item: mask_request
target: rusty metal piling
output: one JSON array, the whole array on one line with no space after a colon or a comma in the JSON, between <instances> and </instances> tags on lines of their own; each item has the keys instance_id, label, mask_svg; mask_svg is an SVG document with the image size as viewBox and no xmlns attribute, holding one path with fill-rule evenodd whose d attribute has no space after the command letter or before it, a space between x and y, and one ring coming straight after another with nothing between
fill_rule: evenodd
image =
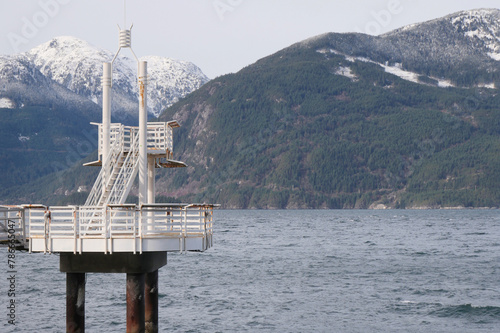
<instances>
[{"instance_id":1,"label":"rusty metal piling","mask_svg":"<svg viewBox=\"0 0 500 333\"><path fill-rule=\"evenodd\" d=\"M71 333L83 333L85 330L85 273L67 273L66 276L66 332Z\"/></svg>"},{"instance_id":2,"label":"rusty metal piling","mask_svg":"<svg viewBox=\"0 0 500 333\"><path fill-rule=\"evenodd\" d=\"M127 315L126 333L145 333L145 301L144 297L145 287L145 273L127 273L126 291L127 307L126 315Z\"/></svg>"},{"instance_id":3,"label":"rusty metal piling","mask_svg":"<svg viewBox=\"0 0 500 333\"><path fill-rule=\"evenodd\" d=\"M154 271L149 273L146 273L145 278L145 325L146 333L158 333L158 270Z\"/></svg>"}]
</instances>

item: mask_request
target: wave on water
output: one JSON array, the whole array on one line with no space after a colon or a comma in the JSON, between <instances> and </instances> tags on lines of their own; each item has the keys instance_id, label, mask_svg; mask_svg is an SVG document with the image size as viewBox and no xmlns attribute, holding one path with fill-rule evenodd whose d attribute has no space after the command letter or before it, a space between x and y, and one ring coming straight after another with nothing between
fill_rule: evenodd
<instances>
[{"instance_id":1,"label":"wave on water","mask_svg":"<svg viewBox=\"0 0 500 333\"><path fill-rule=\"evenodd\" d=\"M475 323L484 323L494 321L500 321L500 307L496 306L474 306L470 304L462 304L464 305L450 306L443 306L439 309L431 311L429 314L431 316L435 316L443 318L460 318L469 320Z\"/></svg>"}]
</instances>

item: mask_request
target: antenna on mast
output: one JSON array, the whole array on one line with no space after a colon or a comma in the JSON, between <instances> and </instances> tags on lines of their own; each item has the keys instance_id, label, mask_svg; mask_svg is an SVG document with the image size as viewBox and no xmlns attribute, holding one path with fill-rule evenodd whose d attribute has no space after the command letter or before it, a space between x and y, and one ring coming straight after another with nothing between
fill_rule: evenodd
<instances>
[{"instance_id":1,"label":"antenna on mast","mask_svg":"<svg viewBox=\"0 0 500 333\"><path fill-rule=\"evenodd\" d=\"M122 30L118 24L119 36L119 48L112 60L111 63L115 63L114 62L119 53L122 48L129 48L131 51L136 61L139 62L139 60L135 54L132 48L131 43L131 32L133 25L132 23L129 29Z\"/></svg>"},{"instance_id":2,"label":"antenna on mast","mask_svg":"<svg viewBox=\"0 0 500 333\"><path fill-rule=\"evenodd\" d=\"M112 60L111 63L115 63L114 62L119 53L122 48L129 48L131 51L136 61L139 62L139 60L135 54L131 46L131 32L133 25L132 23L130 27L131 28L127 29L126 28L127 24L126 19L126 0L124 0L124 29L122 30L120 26L117 24L119 32L119 48Z\"/></svg>"}]
</instances>

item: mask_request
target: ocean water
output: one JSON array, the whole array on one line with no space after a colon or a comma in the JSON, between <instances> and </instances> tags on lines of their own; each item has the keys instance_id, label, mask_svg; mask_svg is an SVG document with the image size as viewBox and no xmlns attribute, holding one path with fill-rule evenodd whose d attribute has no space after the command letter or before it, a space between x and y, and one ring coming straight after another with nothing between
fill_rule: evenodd
<instances>
[{"instance_id":1,"label":"ocean water","mask_svg":"<svg viewBox=\"0 0 500 333\"><path fill-rule=\"evenodd\" d=\"M160 331L172 332L500 332L500 212L496 210L401 210L383 211L349 210L249 211L222 211L215 211L214 247L205 253L168 254L168 264L159 271ZM8 261L6 248L1 248L0 255L1 279L0 304L2 311L1 332L65 332L65 274L59 272L59 257L55 255L16 253L16 327L8 324ZM86 332L125 332L125 274L87 274L86 299Z\"/></svg>"}]
</instances>

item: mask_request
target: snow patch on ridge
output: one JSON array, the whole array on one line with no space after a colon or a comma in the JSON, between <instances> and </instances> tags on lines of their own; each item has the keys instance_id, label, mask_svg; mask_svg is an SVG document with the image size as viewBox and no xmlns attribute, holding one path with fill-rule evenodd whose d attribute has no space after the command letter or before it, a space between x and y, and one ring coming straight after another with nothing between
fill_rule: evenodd
<instances>
[{"instance_id":1,"label":"snow patch on ridge","mask_svg":"<svg viewBox=\"0 0 500 333\"><path fill-rule=\"evenodd\" d=\"M481 88L496 89L496 87L495 83L490 83L488 84L479 84L478 87Z\"/></svg>"},{"instance_id":2,"label":"snow patch on ridge","mask_svg":"<svg viewBox=\"0 0 500 333\"><path fill-rule=\"evenodd\" d=\"M405 80L416 83L421 83L418 78L419 74L412 72L407 71L403 69L402 69L401 65L397 64L396 66L391 66L380 64L378 65L382 66L385 70L385 72L395 75Z\"/></svg>"},{"instance_id":3,"label":"snow patch on ridge","mask_svg":"<svg viewBox=\"0 0 500 333\"><path fill-rule=\"evenodd\" d=\"M488 55L490 57L494 60L496 61L500 61L500 53L497 53L489 52Z\"/></svg>"},{"instance_id":4,"label":"snow patch on ridge","mask_svg":"<svg viewBox=\"0 0 500 333\"><path fill-rule=\"evenodd\" d=\"M455 87L455 85L449 80L438 80L438 87L445 88L451 87Z\"/></svg>"},{"instance_id":5,"label":"snow patch on ridge","mask_svg":"<svg viewBox=\"0 0 500 333\"><path fill-rule=\"evenodd\" d=\"M3 97L4 98L0 98L0 108L4 108L13 109L15 108L15 103L11 100L9 98Z\"/></svg>"},{"instance_id":6,"label":"snow patch on ridge","mask_svg":"<svg viewBox=\"0 0 500 333\"><path fill-rule=\"evenodd\" d=\"M350 67L339 67L335 73L335 74L344 76L353 80L357 79L357 77L352 71Z\"/></svg>"},{"instance_id":7,"label":"snow patch on ridge","mask_svg":"<svg viewBox=\"0 0 500 333\"><path fill-rule=\"evenodd\" d=\"M317 52L324 54L328 52L338 55L344 56L346 60L352 62L359 61L376 64L384 68L385 72L395 75L405 80L412 82L422 84L426 84L419 80L420 74L409 71L403 69L401 64L398 63L393 66L387 64L383 64L376 62L364 57L356 57L343 54L337 51L332 49L328 50L324 49L317 50ZM350 67L339 67L335 74L344 76L352 78L358 78L351 71ZM447 87L454 87L450 80L439 79L432 77L430 78L438 82L438 87L446 88Z\"/></svg>"}]
</instances>

